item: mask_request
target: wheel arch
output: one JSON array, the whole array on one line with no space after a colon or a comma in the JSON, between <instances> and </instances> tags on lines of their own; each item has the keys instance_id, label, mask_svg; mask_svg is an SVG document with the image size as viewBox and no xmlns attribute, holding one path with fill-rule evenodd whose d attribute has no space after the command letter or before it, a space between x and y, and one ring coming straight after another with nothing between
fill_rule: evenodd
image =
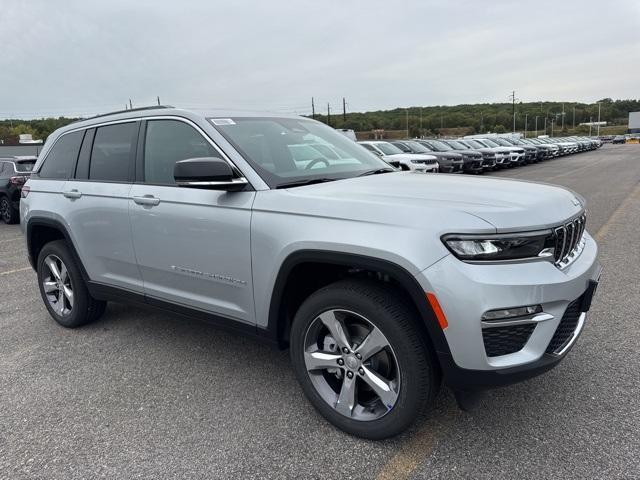
<instances>
[{"instance_id":1,"label":"wheel arch","mask_svg":"<svg viewBox=\"0 0 640 480\"><path fill-rule=\"evenodd\" d=\"M283 262L277 275L270 301L268 319L268 329L277 340L282 349L287 346L290 326L293 318L292 313L287 311L287 294L292 292L291 286L296 280L295 272L302 266L323 267L328 271L339 272L350 274L354 272L364 272L376 274L381 279L387 278L393 280L399 286L419 315L420 322L419 326L433 349L434 353L440 352L449 353L448 344L422 288L415 277L403 267L391 261L363 255L320 250L304 250L291 253Z\"/></svg>"},{"instance_id":2,"label":"wheel arch","mask_svg":"<svg viewBox=\"0 0 640 480\"><path fill-rule=\"evenodd\" d=\"M37 271L37 264L38 256L43 246L52 241L59 240L64 240L67 244L75 262L79 267L82 276L85 281L89 281L89 277L80 258L70 235L64 224L60 221L55 219L39 217L29 219L25 230L26 234L27 248L29 261L33 269Z\"/></svg>"}]
</instances>

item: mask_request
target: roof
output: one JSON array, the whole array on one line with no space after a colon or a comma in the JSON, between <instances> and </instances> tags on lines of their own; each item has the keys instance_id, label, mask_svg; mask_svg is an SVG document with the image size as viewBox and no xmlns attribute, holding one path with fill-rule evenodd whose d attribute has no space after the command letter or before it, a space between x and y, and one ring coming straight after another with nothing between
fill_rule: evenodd
<instances>
[{"instance_id":1,"label":"roof","mask_svg":"<svg viewBox=\"0 0 640 480\"><path fill-rule=\"evenodd\" d=\"M183 116L185 117L196 116L208 118L233 118L256 117L293 118L302 118L298 115L294 115L260 111L237 110L221 109L183 109L170 106L153 106L119 111L103 114L86 119L76 121L60 129L60 133L84 127L88 127L107 122L131 119L143 117L162 116Z\"/></svg>"}]
</instances>

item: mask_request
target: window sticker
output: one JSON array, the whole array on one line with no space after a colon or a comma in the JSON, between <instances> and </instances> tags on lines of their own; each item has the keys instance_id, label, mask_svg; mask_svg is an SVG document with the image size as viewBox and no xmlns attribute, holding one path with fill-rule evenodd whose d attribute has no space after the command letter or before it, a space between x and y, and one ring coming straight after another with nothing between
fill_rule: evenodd
<instances>
[{"instance_id":1,"label":"window sticker","mask_svg":"<svg viewBox=\"0 0 640 480\"><path fill-rule=\"evenodd\" d=\"M236 124L232 119L228 118L212 118L211 121L214 125L222 126L225 125L234 125Z\"/></svg>"}]
</instances>

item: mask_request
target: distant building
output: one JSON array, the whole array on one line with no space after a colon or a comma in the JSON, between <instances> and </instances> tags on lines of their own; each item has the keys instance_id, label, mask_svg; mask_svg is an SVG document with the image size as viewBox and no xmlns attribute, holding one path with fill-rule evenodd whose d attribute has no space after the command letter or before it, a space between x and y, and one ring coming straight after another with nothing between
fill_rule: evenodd
<instances>
[{"instance_id":1,"label":"distant building","mask_svg":"<svg viewBox=\"0 0 640 480\"><path fill-rule=\"evenodd\" d=\"M42 143L38 144L10 145L4 145L0 144L0 157L23 156L37 156L42 149Z\"/></svg>"},{"instance_id":2,"label":"distant building","mask_svg":"<svg viewBox=\"0 0 640 480\"><path fill-rule=\"evenodd\" d=\"M22 144L42 144L44 140L38 139L40 140L34 140L31 134L20 134L19 137L19 143Z\"/></svg>"},{"instance_id":3,"label":"distant building","mask_svg":"<svg viewBox=\"0 0 640 480\"><path fill-rule=\"evenodd\" d=\"M640 133L640 112L629 112L628 129L628 133Z\"/></svg>"}]
</instances>

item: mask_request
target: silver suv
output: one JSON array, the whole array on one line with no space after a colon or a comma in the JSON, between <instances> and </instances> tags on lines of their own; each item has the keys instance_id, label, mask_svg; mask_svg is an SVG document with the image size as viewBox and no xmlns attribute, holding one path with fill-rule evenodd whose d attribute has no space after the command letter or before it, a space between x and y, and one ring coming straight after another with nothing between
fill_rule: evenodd
<instances>
[{"instance_id":1,"label":"silver suv","mask_svg":"<svg viewBox=\"0 0 640 480\"><path fill-rule=\"evenodd\" d=\"M194 112L167 107L120 112L75 123L56 131L48 139L21 196L20 211L31 263L37 272L40 293L51 316L64 327L77 327L100 317L107 301L131 301L189 315L265 339L290 351L293 367L308 400L333 424L350 433L374 440L401 433L435 396L442 381L452 388L463 405L470 392L523 380L552 368L565 356L581 332L600 273L596 243L587 232L584 200L567 189L529 182L399 172L361 146L322 124L303 117L223 111Z\"/></svg>"}]
</instances>

